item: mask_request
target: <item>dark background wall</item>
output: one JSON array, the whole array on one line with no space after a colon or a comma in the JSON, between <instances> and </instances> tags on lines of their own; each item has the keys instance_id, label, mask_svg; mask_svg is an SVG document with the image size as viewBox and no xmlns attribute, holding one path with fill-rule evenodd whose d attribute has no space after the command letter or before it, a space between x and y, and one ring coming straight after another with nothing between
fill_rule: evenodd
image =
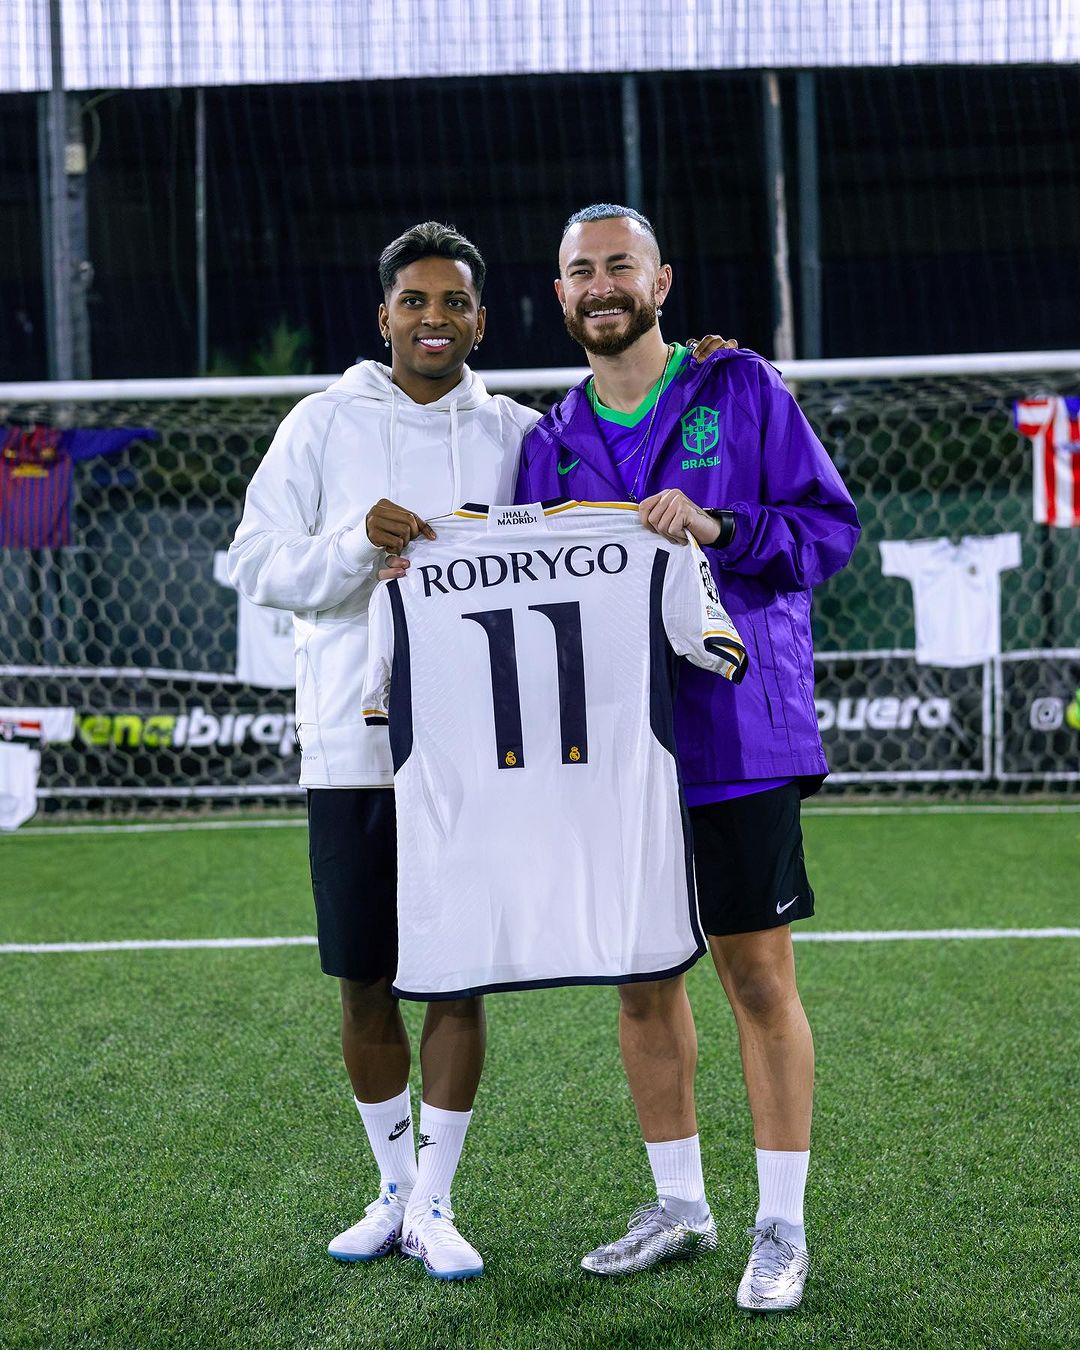
<instances>
[{"instance_id":1,"label":"dark background wall","mask_svg":"<svg viewBox=\"0 0 1080 1350\"><path fill-rule=\"evenodd\" d=\"M382 352L375 328L375 258L386 241L420 218L448 219L475 239L489 259L489 336L480 365L497 368L575 364L580 355L563 333L551 289L559 228L568 212L590 201L626 198L619 77L546 77L208 89L209 334L212 366L245 370L279 318L308 337L298 360L324 372ZM1080 83L1070 67L824 71L817 76L824 356L1059 348L1076 345L1080 242L1080 164L1072 130L1080 121ZM93 375L102 377L196 374L193 90L81 94L90 162L87 178ZM644 209L654 220L677 283L663 323L669 337L723 331L771 355L770 244L766 228L761 76L755 72L640 75ZM0 380L46 376L36 96L0 97ZM782 76L796 313L798 304L794 75Z\"/></svg>"}]
</instances>

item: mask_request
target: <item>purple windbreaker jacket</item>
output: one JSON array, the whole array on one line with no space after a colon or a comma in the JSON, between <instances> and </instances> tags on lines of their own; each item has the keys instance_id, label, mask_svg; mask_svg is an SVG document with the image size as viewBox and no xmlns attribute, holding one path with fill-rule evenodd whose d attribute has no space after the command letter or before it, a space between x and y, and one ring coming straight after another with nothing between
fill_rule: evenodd
<instances>
[{"instance_id":1,"label":"purple windbreaker jacket","mask_svg":"<svg viewBox=\"0 0 1080 1350\"><path fill-rule=\"evenodd\" d=\"M688 785L790 776L801 778L804 795L817 789L827 769L814 707L814 664L810 621L811 589L847 564L859 535L857 511L835 467L775 369L753 352L729 349L718 352L699 365L687 360L662 395L650 436L638 491L640 499L674 486L703 508L733 510L736 530L728 547L706 549L724 603L747 648L750 670L738 687L682 662L675 711L675 728L683 781ZM626 492L609 457L586 392L587 381L575 387L525 436L516 491L518 504L563 497L586 501L623 500Z\"/></svg>"}]
</instances>

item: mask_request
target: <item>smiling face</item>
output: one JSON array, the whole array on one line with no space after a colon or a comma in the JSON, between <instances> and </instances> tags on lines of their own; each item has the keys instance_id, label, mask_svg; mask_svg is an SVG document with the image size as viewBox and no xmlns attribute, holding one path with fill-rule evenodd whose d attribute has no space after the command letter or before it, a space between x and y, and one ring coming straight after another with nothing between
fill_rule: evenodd
<instances>
[{"instance_id":1,"label":"smiling face","mask_svg":"<svg viewBox=\"0 0 1080 1350\"><path fill-rule=\"evenodd\" d=\"M467 263L430 255L401 268L379 311L379 326L384 338L389 338L392 350L392 380L417 403L431 403L458 384L470 349L483 337L485 316Z\"/></svg>"},{"instance_id":2,"label":"smiling face","mask_svg":"<svg viewBox=\"0 0 1080 1350\"><path fill-rule=\"evenodd\" d=\"M661 264L654 237L637 222L629 218L617 217L574 224L564 235L559 254L560 278L555 282L557 295L564 308L564 321L569 334L590 353L602 356L618 356L656 325L658 308L671 287L671 268Z\"/></svg>"}]
</instances>

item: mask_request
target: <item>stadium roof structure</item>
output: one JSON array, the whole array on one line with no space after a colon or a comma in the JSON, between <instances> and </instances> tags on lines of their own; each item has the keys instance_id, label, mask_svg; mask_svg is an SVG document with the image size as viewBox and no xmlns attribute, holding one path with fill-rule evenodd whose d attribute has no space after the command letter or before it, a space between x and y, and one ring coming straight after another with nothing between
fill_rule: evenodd
<instances>
[{"instance_id":1,"label":"stadium roof structure","mask_svg":"<svg viewBox=\"0 0 1080 1350\"><path fill-rule=\"evenodd\" d=\"M73 90L276 84L436 77L649 71L1062 63L1080 60L1080 6L1070 0L727 0L6 0L9 38L0 46L0 92L41 91L51 87L50 7L58 7L63 35L63 87Z\"/></svg>"}]
</instances>

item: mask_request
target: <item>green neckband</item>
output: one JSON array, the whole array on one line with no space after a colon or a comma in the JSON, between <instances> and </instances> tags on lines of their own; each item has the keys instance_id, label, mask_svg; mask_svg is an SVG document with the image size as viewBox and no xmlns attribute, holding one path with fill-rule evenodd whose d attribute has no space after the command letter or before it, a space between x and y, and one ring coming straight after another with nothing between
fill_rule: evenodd
<instances>
[{"instance_id":1,"label":"green neckband","mask_svg":"<svg viewBox=\"0 0 1080 1350\"><path fill-rule=\"evenodd\" d=\"M598 418L625 427L633 427L647 416L660 396L675 376L688 353L688 349L681 344L675 343L660 378L636 409L631 412L623 412L609 408L602 404L595 393L594 381L591 377L586 388L594 412Z\"/></svg>"}]
</instances>

